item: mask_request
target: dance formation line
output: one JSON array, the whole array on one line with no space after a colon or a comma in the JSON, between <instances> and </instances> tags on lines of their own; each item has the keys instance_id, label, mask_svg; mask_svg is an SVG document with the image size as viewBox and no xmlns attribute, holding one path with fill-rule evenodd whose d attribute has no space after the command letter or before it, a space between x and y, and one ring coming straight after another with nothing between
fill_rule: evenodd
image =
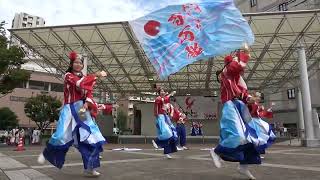
<instances>
[{"instance_id":1,"label":"dance formation line","mask_svg":"<svg viewBox=\"0 0 320 180\"><path fill-rule=\"evenodd\" d=\"M242 16L240 12L234 5L232 0L213 0L192 4L177 5L159 10L139 19L130 22L131 25L150 61L157 71L159 77L164 78L178 71L185 66L200 59L231 53L224 58L224 68L216 73L217 79L221 84L221 101L223 105L222 116L220 122L220 141L217 147L209 152L217 169L221 167L221 160L239 162L239 172L251 179L256 179L247 168L249 164L261 164L260 156L272 143L275 137L268 123L260 119L271 112L265 110L259 103L259 94L249 95L246 84L241 76L250 58L249 47L254 41L253 34L247 22ZM83 160L84 172L85 176L92 176L96 177L101 174L95 169L101 166L99 154L103 151L103 146L106 142L95 122L95 118L99 109L104 109L109 107L100 107L93 101L93 88L97 79L108 75L103 71L88 75L82 73L83 67L83 56L72 51L69 56L70 64L64 77L64 105L61 110L57 128L43 151L38 158L38 163L44 163L47 159L54 167L63 168L66 154L71 146L75 146L80 152ZM163 147L165 157L171 159L171 154L177 152L178 137L181 148L186 149L186 132L184 124L187 116L177 107L170 103L170 98L177 92L166 93L163 87L155 86L159 96L155 100L154 108L155 122L157 130L157 138L152 144L156 147ZM175 120L177 124L176 128L170 120Z\"/></svg>"}]
</instances>

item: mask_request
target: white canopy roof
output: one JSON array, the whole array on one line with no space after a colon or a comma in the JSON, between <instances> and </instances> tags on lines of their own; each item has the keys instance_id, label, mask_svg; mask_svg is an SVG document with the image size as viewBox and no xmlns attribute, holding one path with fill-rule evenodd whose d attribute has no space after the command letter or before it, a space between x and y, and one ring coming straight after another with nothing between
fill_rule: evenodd
<instances>
[{"instance_id":1,"label":"white canopy roof","mask_svg":"<svg viewBox=\"0 0 320 180\"><path fill-rule=\"evenodd\" d=\"M100 70L105 70L109 75L106 79L99 81L98 88L113 92L122 93L138 94L142 92L153 91L153 84L156 83L163 86L168 89L176 90L181 94L189 93L193 95L210 95L215 90L220 88L215 76L215 71L223 67L223 57L216 57L208 60L201 60L184 68L164 81L159 80L156 73L132 32L128 22L114 22L112 23L104 23L39 27L33 28L13 29L9 30L15 38L19 39L21 43L30 48L33 52L42 57L45 63L38 63L42 66L50 66L56 68L58 72L64 73L68 65L68 53L72 50L88 54L89 60L89 72L94 72ZM244 77L250 89L279 88L289 81L296 78L298 74L297 48L300 42L304 46L306 51L307 63L309 70L315 68L319 61L320 49L320 20L319 16L320 10L309 10L305 11L279 12L257 13L243 14L248 21L255 35L255 44L251 46L252 60L250 61Z\"/></svg>"}]
</instances>

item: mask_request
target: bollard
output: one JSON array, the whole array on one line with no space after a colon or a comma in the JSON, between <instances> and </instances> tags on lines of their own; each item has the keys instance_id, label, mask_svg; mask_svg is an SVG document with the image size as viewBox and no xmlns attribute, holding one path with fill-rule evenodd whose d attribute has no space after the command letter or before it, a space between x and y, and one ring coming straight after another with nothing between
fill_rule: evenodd
<instances>
[{"instance_id":1,"label":"bollard","mask_svg":"<svg viewBox=\"0 0 320 180\"><path fill-rule=\"evenodd\" d=\"M291 142L291 133L287 133L289 134L289 139L290 145L289 143L290 147L292 145Z\"/></svg>"},{"instance_id":2,"label":"bollard","mask_svg":"<svg viewBox=\"0 0 320 180\"><path fill-rule=\"evenodd\" d=\"M202 135L202 140L203 146L205 144L204 135Z\"/></svg>"}]
</instances>

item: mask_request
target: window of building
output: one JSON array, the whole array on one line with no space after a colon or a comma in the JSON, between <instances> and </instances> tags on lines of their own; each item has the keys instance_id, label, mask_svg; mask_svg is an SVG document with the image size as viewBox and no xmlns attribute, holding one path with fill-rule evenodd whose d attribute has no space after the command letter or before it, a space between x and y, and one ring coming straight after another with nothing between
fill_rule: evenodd
<instances>
[{"instance_id":1,"label":"window of building","mask_svg":"<svg viewBox=\"0 0 320 180\"><path fill-rule=\"evenodd\" d=\"M64 92L64 88L63 84L53 83L51 83L51 91L60 92Z\"/></svg>"},{"instance_id":2,"label":"window of building","mask_svg":"<svg viewBox=\"0 0 320 180\"><path fill-rule=\"evenodd\" d=\"M23 21L27 21L27 18L25 17L24 16Z\"/></svg>"},{"instance_id":3,"label":"window of building","mask_svg":"<svg viewBox=\"0 0 320 180\"><path fill-rule=\"evenodd\" d=\"M288 11L288 3L286 2L287 3L283 3L279 5L279 11Z\"/></svg>"},{"instance_id":4,"label":"window of building","mask_svg":"<svg viewBox=\"0 0 320 180\"><path fill-rule=\"evenodd\" d=\"M44 89L45 91L49 91L49 82L44 82Z\"/></svg>"},{"instance_id":5,"label":"window of building","mask_svg":"<svg viewBox=\"0 0 320 180\"><path fill-rule=\"evenodd\" d=\"M251 7L255 7L257 4L257 0L250 0L250 3Z\"/></svg>"},{"instance_id":6,"label":"window of building","mask_svg":"<svg viewBox=\"0 0 320 180\"><path fill-rule=\"evenodd\" d=\"M26 88L26 82L22 82L20 83L15 87L20 88Z\"/></svg>"},{"instance_id":7,"label":"window of building","mask_svg":"<svg viewBox=\"0 0 320 180\"><path fill-rule=\"evenodd\" d=\"M36 81L30 80L29 83L29 89L43 90L47 90L49 89L45 89L45 83L41 81Z\"/></svg>"},{"instance_id":8,"label":"window of building","mask_svg":"<svg viewBox=\"0 0 320 180\"><path fill-rule=\"evenodd\" d=\"M287 91L288 99L295 99L295 89L288 89Z\"/></svg>"},{"instance_id":9,"label":"window of building","mask_svg":"<svg viewBox=\"0 0 320 180\"><path fill-rule=\"evenodd\" d=\"M29 17L30 20L33 21L33 17Z\"/></svg>"},{"instance_id":10,"label":"window of building","mask_svg":"<svg viewBox=\"0 0 320 180\"><path fill-rule=\"evenodd\" d=\"M26 27L26 23L25 25L23 22L22 27Z\"/></svg>"}]
</instances>

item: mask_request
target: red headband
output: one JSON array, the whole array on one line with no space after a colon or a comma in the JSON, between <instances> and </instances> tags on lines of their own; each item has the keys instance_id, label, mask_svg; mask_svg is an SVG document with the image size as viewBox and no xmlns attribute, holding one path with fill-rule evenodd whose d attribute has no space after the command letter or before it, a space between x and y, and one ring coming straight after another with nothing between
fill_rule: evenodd
<instances>
[{"instance_id":1,"label":"red headband","mask_svg":"<svg viewBox=\"0 0 320 180\"><path fill-rule=\"evenodd\" d=\"M233 61L233 57L230 55L229 55L225 57L224 60L225 65Z\"/></svg>"},{"instance_id":2,"label":"red headband","mask_svg":"<svg viewBox=\"0 0 320 180\"><path fill-rule=\"evenodd\" d=\"M77 57L77 53L75 51L71 51L69 55L70 62L71 61L75 61Z\"/></svg>"}]
</instances>

